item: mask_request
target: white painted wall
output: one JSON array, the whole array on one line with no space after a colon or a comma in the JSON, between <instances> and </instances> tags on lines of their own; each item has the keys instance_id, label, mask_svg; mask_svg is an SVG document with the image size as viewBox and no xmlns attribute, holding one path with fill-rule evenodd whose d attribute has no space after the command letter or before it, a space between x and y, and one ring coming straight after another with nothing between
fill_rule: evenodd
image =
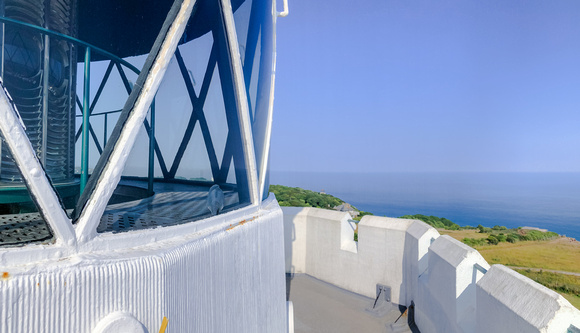
<instances>
[{"instance_id":1,"label":"white painted wall","mask_svg":"<svg viewBox=\"0 0 580 333\"><path fill-rule=\"evenodd\" d=\"M389 218L370 216L364 216L359 225L359 255L354 262L358 265L352 268L353 274L357 274L361 284L356 292L374 298L376 297L376 285L377 283L391 287L391 299L393 303L400 304L404 304L406 300L406 284L404 284L403 263L405 252L405 238L406 230L416 221L410 220Z\"/></svg>"},{"instance_id":2,"label":"white painted wall","mask_svg":"<svg viewBox=\"0 0 580 333\"><path fill-rule=\"evenodd\" d=\"M287 273L306 273L306 234L307 220L309 208L293 207L283 207L284 229L285 262L285 269Z\"/></svg>"},{"instance_id":3,"label":"white painted wall","mask_svg":"<svg viewBox=\"0 0 580 333\"><path fill-rule=\"evenodd\" d=\"M167 332L285 332L287 328L284 269L283 264L283 234L282 212L272 196L260 208L253 206L241 211L246 213L223 214L219 223L190 233L178 233L171 238L155 242L146 241L141 244L113 250L94 250L21 265L2 266L0 285L0 332L90 332L105 325L98 323L110 314L124 313L141 322L148 332L158 332L164 316L168 318Z\"/></svg>"},{"instance_id":4,"label":"white painted wall","mask_svg":"<svg viewBox=\"0 0 580 333\"><path fill-rule=\"evenodd\" d=\"M415 319L422 332L471 332L475 326L475 284L484 275L474 267L478 264L489 270L489 265L476 250L444 234L435 240L429 248L428 257L428 269L418 278L418 293L415 308Z\"/></svg>"},{"instance_id":5,"label":"white painted wall","mask_svg":"<svg viewBox=\"0 0 580 333\"><path fill-rule=\"evenodd\" d=\"M566 332L571 324L580 329L580 313L559 294L536 283L524 276L502 265L494 265L477 284L477 332Z\"/></svg>"},{"instance_id":6,"label":"white painted wall","mask_svg":"<svg viewBox=\"0 0 580 333\"><path fill-rule=\"evenodd\" d=\"M409 306L413 300L415 304L415 321L422 332L564 332L573 325L580 328L580 312L558 294L501 265L490 266L476 250L448 236L439 236L437 230L420 221L370 216L365 216L359 224L358 246L353 247L345 239L352 236L348 231L349 215L345 213L313 208L283 207L285 236L286 272L307 274L337 286L372 298L376 296L376 283L392 287L392 302ZM476 268L476 264L489 272L485 274Z\"/></svg>"},{"instance_id":7,"label":"white painted wall","mask_svg":"<svg viewBox=\"0 0 580 333\"><path fill-rule=\"evenodd\" d=\"M392 300L395 303L407 304L407 285L403 283L414 269L415 275L419 268L418 263L413 265L410 260L408 267L402 265L407 248L413 248L413 243L416 247L415 256L426 254L426 247L432 237L438 237L437 231L420 221L369 216L364 216L358 227L358 248L354 242L349 213L312 208L283 207L285 227L286 272L291 273L305 273L340 287L372 298L376 298L376 284L391 286ZM420 225L413 228L414 234L407 236L407 229L416 224ZM422 250L417 249L420 242Z\"/></svg>"},{"instance_id":8,"label":"white painted wall","mask_svg":"<svg viewBox=\"0 0 580 333\"><path fill-rule=\"evenodd\" d=\"M428 255L429 248L433 241L439 237L437 230L422 222L414 223L407 229L405 237L405 255L403 264L407 275L403 278L406 284L407 294L405 305L410 305L412 301L417 299L418 287L418 279L428 268Z\"/></svg>"}]
</instances>

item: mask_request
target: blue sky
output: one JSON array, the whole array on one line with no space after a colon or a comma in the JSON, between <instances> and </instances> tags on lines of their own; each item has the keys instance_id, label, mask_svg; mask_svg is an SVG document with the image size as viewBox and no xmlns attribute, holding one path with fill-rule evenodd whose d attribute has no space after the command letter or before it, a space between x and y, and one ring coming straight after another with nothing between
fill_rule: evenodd
<instances>
[{"instance_id":1,"label":"blue sky","mask_svg":"<svg viewBox=\"0 0 580 333\"><path fill-rule=\"evenodd\" d=\"M580 1L410 1L376 0L354 1L289 0L290 16L277 19L277 63L271 162L271 169L279 171L387 172L394 171L442 172L467 171L526 171L555 172L580 171Z\"/></svg>"}]
</instances>

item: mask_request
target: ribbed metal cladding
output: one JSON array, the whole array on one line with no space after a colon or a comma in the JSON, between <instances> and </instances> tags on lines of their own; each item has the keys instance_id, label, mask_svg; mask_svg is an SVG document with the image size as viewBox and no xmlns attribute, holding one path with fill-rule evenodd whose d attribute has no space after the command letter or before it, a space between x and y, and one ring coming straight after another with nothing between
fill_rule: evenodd
<instances>
[{"instance_id":1,"label":"ribbed metal cladding","mask_svg":"<svg viewBox=\"0 0 580 333\"><path fill-rule=\"evenodd\" d=\"M2 75L5 86L11 95L24 123L30 141L48 174L54 182L71 182L74 176L74 104L76 72L76 54L70 44L56 38L48 38L37 32L6 25L3 43L3 71ZM72 36L76 36L76 0L5 0L0 2L3 16ZM5 182L21 182L21 176L9 151L3 142L2 149L0 171L0 181Z\"/></svg>"},{"instance_id":2,"label":"ribbed metal cladding","mask_svg":"<svg viewBox=\"0 0 580 333\"><path fill-rule=\"evenodd\" d=\"M286 332L286 319L283 234L282 211L277 207L254 212L260 216L247 216L244 223L229 228L230 220L218 228L214 228L174 240L106 254L81 254L40 264L24 272L3 267L4 272L0 271L0 332L91 332L100 320L115 311L128 312L143 324L149 332L158 332L163 316L169 319L168 332Z\"/></svg>"}]
</instances>

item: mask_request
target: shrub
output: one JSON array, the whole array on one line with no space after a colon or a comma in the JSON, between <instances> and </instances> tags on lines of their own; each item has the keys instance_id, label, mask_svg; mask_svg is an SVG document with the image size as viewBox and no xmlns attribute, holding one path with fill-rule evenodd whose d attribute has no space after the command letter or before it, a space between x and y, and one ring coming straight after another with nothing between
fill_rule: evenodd
<instances>
[{"instance_id":1,"label":"shrub","mask_svg":"<svg viewBox=\"0 0 580 333\"><path fill-rule=\"evenodd\" d=\"M514 233L510 233L507 237L506 239L508 241L506 242L515 243L519 240L518 234Z\"/></svg>"},{"instance_id":2,"label":"shrub","mask_svg":"<svg viewBox=\"0 0 580 333\"><path fill-rule=\"evenodd\" d=\"M497 237L493 235L489 235L487 239L487 241L489 244L496 245L500 242L499 241Z\"/></svg>"},{"instance_id":3,"label":"shrub","mask_svg":"<svg viewBox=\"0 0 580 333\"><path fill-rule=\"evenodd\" d=\"M557 233L551 232L544 232L536 230L532 230L518 229L518 233L517 234L519 238L519 240L534 241L545 240L549 240L555 238L559 236Z\"/></svg>"},{"instance_id":4,"label":"shrub","mask_svg":"<svg viewBox=\"0 0 580 333\"><path fill-rule=\"evenodd\" d=\"M374 214L369 212L363 211L359 211L359 215L358 216L354 218L354 220L359 221L361 220L363 216L370 215L374 215Z\"/></svg>"},{"instance_id":5,"label":"shrub","mask_svg":"<svg viewBox=\"0 0 580 333\"><path fill-rule=\"evenodd\" d=\"M496 238L497 238L499 242L506 242L507 238L507 236L505 234L501 233L497 235L496 234Z\"/></svg>"},{"instance_id":6,"label":"shrub","mask_svg":"<svg viewBox=\"0 0 580 333\"><path fill-rule=\"evenodd\" d=\"M428 216L420 214L416 214L414 215L406 215L399 217L406 219L417 219L422 221L436 228L440 228L448 230L461 230L460 226L447 219L434 216Z\"/></svg>"},{"instance_id":7,"label":"shrub","mask_svg":"<svg viewBox=\"0 0 580 333\"><path fill-rule=\"evenodd\" d=\"M334 207L343 203L343 201L337 198L327 194L322 194L315 192L295 187L295 188L278 185L270 185L269 190L275 194L280 206L312 207L331 209Z\"/></svg>"},{"instance_id":8,"label":"shrub","mask_svg":"<svg viewBox=\"0 0 580 333\"><path fill-rule=\"evenodd\" d=\"M461 241L465 244L472 247L477 246L481 246L486 245L486 239L482 238L465 238Z\"/></svg>"}]
</instances>

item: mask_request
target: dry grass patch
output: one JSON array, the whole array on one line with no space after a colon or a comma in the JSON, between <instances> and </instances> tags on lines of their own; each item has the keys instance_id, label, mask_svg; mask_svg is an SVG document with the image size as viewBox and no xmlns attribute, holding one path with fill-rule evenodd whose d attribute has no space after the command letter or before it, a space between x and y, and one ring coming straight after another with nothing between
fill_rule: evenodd
<instances>
[{"instance_id":1,"label":"dry grass patch","mask_svg":"<svg viewBox=\"0 0 580 333\"><path fill-rule=\"evenodd\" d=\"M536 282L556 291L566 298L573 306L580 309L580 276L576 276L543 271L534 271L527 269L516 269L517 272L528 277Z\"/></svg>"},{"instance_id":2,"label":"dry grass patch","mask_svg":"<svg viewBox=\"0 0 580 333\"><path fill-rule=\"evenodd\" d=\"M572 239L563 237L546 241L519 241L515 243L503 242L496 245L490 245L474 246L486 260L490 264L501 264L509 266L525 267L556 270L580 273L580 242L571 240ZM486 233L479 233L478 230L450 230L438 229L439 233L448 235L460 241L466 238L484 239L490 236Z\"/></svg>"},{"instance_id":3,"label":"dry grass patch","mask_svg":"<svg viewBox=\"0 0 580 333\"><path fill-rule=\"evenodd\" d=\"M528 269L516 269L517 272L549 288L559 292L568 294L573 295L580 296L580 276L570 275L544 271L535 271Z\"/></svg>"},{"instance_id":4,"label":"dry grass patch","mask_svg":"<svg viewBox=\"0 0 580 333\"><path fill-rule=\"evenodd\" d=\"M549 241L530 241L513 243L501 243L497 245L478 246L476 248L489 264L503 264L509 266L527 267L556 270L580 273L580 242L574 241L566 241L569 239L560 238Z\"/></svg>"},{"instance_id":5,"label":"dry grass patch","mask_svg":"<svg viewBox=\"0 0 580 333\"><path fill-rule=\"evenodd\" d=\"M563 297L567 299L573 306L580 310L580 296L571 295L563 293L560 293Z\"/></svg>"},{"instance_id":6,"label":"dry grass patch","mask_svg":"<svg viewBox=\"0 0 580 333\"><path fill-rule=\"evenodd\" d=\"M437 229L440 234L443 235L448 235L460 241L461 241L465 238L474 238L478 239L480 238L484 238L484 239L488 237L488 234L483 233L479 233L478 229L455 230L453 230Z\"/></svg>"}]
</instances>

